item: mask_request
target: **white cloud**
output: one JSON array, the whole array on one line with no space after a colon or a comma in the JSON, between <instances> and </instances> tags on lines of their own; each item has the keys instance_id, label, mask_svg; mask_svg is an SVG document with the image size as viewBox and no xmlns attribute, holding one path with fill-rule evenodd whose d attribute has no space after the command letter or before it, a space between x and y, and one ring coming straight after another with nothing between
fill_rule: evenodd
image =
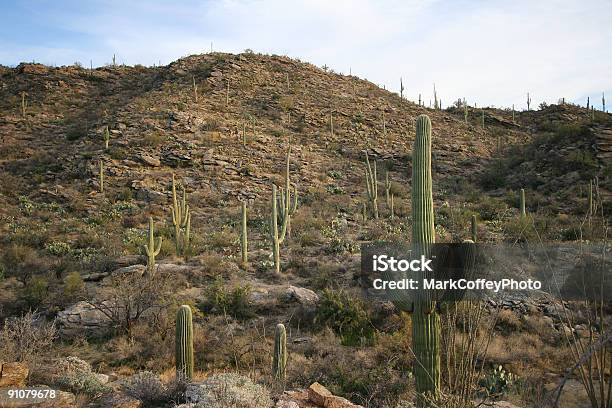
<instances>
[{"instance_id":1,"label":"white cloud","mask_svg":"<svg viewBox=\"0 0 612 408\"><path fill-rule=\"evenodd\" d=\"M87 65L92 58L95 64L109 63L115 52L120 62L145 64L166 63L185 55L207 51L212 40L215 50L239 52L249 47L258 52L284 54L347 73L351 67L353 73L396 90L401 75L408 95L413 100L421 92L428 101L434 81L445 105L463 96L479 105L525 106L525 92L530 92L535 106L542 100L554 102L561 97L581 101L588 95L599 100L602 89L612 93L612 30L610 10L606 0L594 0L587 3L568 0L532 1L473 1L365 0L345 1L301 0L226 0L209 2L181 2L105 1L95 5L96 13L85 13L76 8L67 8L49 14L50 23L75 32L75 41L52 47L29 47L22 44L0 44L0 61L32 60L68 64L78 60ZM85 46L78 40L81 35L92 44Z\"/></svg>"}]
</instances>

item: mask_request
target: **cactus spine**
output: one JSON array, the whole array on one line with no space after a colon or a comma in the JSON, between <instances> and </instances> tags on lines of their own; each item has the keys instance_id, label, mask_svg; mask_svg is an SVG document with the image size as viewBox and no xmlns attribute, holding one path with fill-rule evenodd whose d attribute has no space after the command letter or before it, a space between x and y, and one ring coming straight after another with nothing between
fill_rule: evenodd
<instances>
[{"instance_id":1,"label":"cactus spine","mask_svg":"<svg viewBox=\"0 0 612 408\"><path fill-rule=\"evenodd\" d=\"M272 372L274 379L281 381L285 381L286 375L287 353L287 343L286 330L284 325L279 323L276 327L275 332L273 361Z\"/></svg>"},{"instance_id":2,"label":"cactus spine","mask_svg":"<svg viewBox=\"0 0 612 408\"><path fill-rule=\"evenodd\" d=\"M191 380L193 376L194 366L193 339L193 333L192 312L190 306L186 305L182 305L177 311L175 345L176 373L177 379L186 380Z\"/></svg>"},{"instance_id":3,"label":"cactus spine","mask_svg":"<svg viewBox=\"0 0 612 408\"><path fill-rule=\"evenodd\" d=\"M521 217L525 217L526 216L525 197L525 190L522 188L521 187L520 194L520 213Z\"/></svg>"},{"instance_id":4,"label":"cactus spine","mask_svg":"<svg viewBox=\"0 0 612 408\"><path fill-rule=\"evenodd\" d=\"M476 215L472 215L471 220L471 239L473 243L477 242L477 220Z\"/></svg>"},{"instance_id":5,"label":"cactus spine","mask_svg":"<svg viewBox=\"0 0 612 408\"><path fill-rule=\"evenodd\" d=\"M100 160L99 163L99 189L100 193L104 193L104 164L102 160Z\"/></svg>"},{"instance_id":6,"label":"cactus spine","mask_svg":"<svg viewBox=\"0 0 612 408\"><path fill-rule=\"evenodd\" d=\"M105 150L108 150L109 147L110 135L109 127L107 126L106 126L103 134L103 138L105 143Z\"/></svg>"},{"instance_id":7,"label":"cactus spine","mask_svg":"<svg viewBox=\"0 0 612 408\"><path fill-rule=\"evenodd\" d=\"M246 202L242 201L242 220L241 227L242 225L241 238L241 256L242 262L245 266L248 261L248 249L247 226L247 209Z\"/></svg>"},{"instance_id":8,"label":"cactus spine","mask_svg":"<svg viewBox=\"0 0 612 408\"><path fill-rule=\"evenodd\" d=\"M155 265L155 257L159 254L161 249L162 237L155 239L154 234L154 222L152 217L149 218L148 244L144 245L145 252L147 256L147 273L149 274L153 273Z\"/></svg>"},{"instance_id":9,"label":"cactus spine","mask_svg":"<svg viewBox=\"0 0 612 408\"><path fill-rule=\"evenodd\" d=\"M377 203L378 189L377 173L376 162L374 161L371 167L367 152L366 153L366 175L365 173L367 191L368 199L372 212L373 218L378 219L378 207Z\"/></svg>"},{"instance_id":10,"label":"cactus spine","mask_svg":"<svg viewBox=\"0 0 612 408\"><path fill-rule=\"evenodd\" d=\"M414 371L419 406L426 406L425 399L438 399L440 390L440 345L441 327L440 318L430 297L425 291L418 291L415 298L414 311L412 316L413 348L416 360ZM412 194L412 216L413 220L412 239L414 251L426 254L429 252L429 246L435 242L435 235L432 188L431 161L431 121L427 115L420 115L416 122L416 138L413 153Z\"/></svg>"},{"instance_id":11,"label":"cactus spine","mask_svg":"<svg viewBox=\"0 0 612 408\"><path fill-rule=\"evenodd\" d=\"M182 199L179 200L176 189L175 177L173 173L172 180L172 193L173 197L172 218L175 234L174 233L175 241L175 246L177 255L185 254L186 250L189 248L190 240L191 216L189 206L187 203L187 195L185 191L184 185L182 185Z\"/></svg>"}]
</instances>

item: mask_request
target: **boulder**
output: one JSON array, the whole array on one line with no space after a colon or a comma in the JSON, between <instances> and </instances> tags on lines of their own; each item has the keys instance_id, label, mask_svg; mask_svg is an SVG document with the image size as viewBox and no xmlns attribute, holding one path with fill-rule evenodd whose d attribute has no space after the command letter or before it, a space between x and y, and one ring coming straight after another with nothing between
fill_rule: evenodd
<instances>
[{"instance_id":1,"label":"boulder","mask_svg":"<svg viewBox=\"0 0 612 408\"><path fill-rule=\"evenodd\" d=\"M101 335L110 327L111 323L110 319L99 310L89 303L84 301L80 301L59 312L57 316L57 322L60 334L63 336L70 337L80 334L95 335Z\"/></svg>"},{"instance_id":2,"label":"boulder","mask_svg":"<svg viewBox=\"0 0 612 408\"><path fill-rule=\"evenodd\" d=\"M320 406L324 406L326 398L331 397L333 394L326 388L317 382L315 382L309 386L308 391L308 396L310 400L314 403Z\"/></svg>"},{"instance_id":3,"label":"boulder","mask_svg":"<svg viewBox=\"0 0 612 408\"><path fill-rule=\"evenodd\" d=\"M17 362L9 362L1 363L0 361L0 388L7 387L24 387L29 373L29 370L26 364Z\"/></svg>"},{"instance_id":4,"label":"boulder","mask_svg":"<svg viewBox=\"0 0 612 408\"><path fill-rule=\"evenodd\" d=\"M319 300L319 296L313 291L309 289L293 286L289 286L285 292L285 300L288 302L296 302L302 305L307 306L313 306L317 304Z\"/></svg>"}]
</instances>

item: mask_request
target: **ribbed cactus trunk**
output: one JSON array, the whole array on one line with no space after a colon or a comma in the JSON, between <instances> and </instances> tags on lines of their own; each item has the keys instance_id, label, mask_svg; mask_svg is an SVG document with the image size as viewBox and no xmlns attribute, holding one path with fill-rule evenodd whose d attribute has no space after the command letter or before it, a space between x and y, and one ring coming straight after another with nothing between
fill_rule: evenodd
<instances>
[{"instance_id":1,"label":"ribbed cactus trunk","mask_svg":"<svg viewBox=\"0 0 612 408\"><path fill-rule=\"evenodd\" d=\"M194 370L193 335L192 313L191 308L187 305L183 305L177 310L176 327L176 338L175 336L176 346L176 375L177 379L186 380L188 381L192 379Z\"/></svg>"},{"instance_id":2,"label":"ribbed cactus trunk","mask_svg":"<svg viewBox=\"0 0 612 408\"><path fill-rule=\"evenodd\" d=\"M520 213L521 217L525 217L526 216L525 199L525 193L524 189L521 189L520 192Z\"/></svg>"},{"instance_id":3,"label":"ribbed cactus trunk","mask_svg":"<svg viewBox=\"0 0 612 408\"><path fill-rule=\"evenodd\" d=\"M271 230L273 245L273 255L274 261L275 271L278 275L280 272L280 240L278 228L278 222L277 199L277 187L273 183L272 188L272 203L271 226L272 232Z\"/></svg>"},{"instance_id":4,"label":"ribbed cactus trunk","mask_svg":"<svg viewBox=\"0 0 612 408\"><path fill-rule=\"evenodd\" d=\"M241 254L242 262L245 266L248 262L248 250L247 227L247 211L246 202L242 202L242 218L241 241Z\"/></svg>"},{"instance_id":5,"label":"ribbed cactus trunk","mask_svg":"<svg viewBox=\"0 0 612 408\"><path fill-rule=\"evenodd\" d=\"M155 257L159 254L161 247L162 239L163 238L159 237L155 240L154 231L154 222L152 217L149 217L149 224L148 241L147 245L144 245L144 249L147 256L147 268L146 273L151 275L154 271L155 265Z\"/></svg>"},{"instance_id":6,"label":"ribbed cactus trunk","mask_svg":"<svg viewBox=\"0 0 612 408\"><path fill-rule=\"evenodd\" d=\"M414 372L418 398L417 402L420 407L427 406L426 399L438 399L440 390L440 347L441 325L439 316L429 294L423 290L416 292L412 321L413 349L415 355ZM416 138L413 152L412 195L412 209L413 227L412 231L413 253L415 257L420 254L429 255L430 247L435 241L431 164L431 121L427 115L422 115L417 118L416 125ZM423 271L418 278L420 282L428 276Z\"/></svg>"},{"instance_id":7,"label":"ribbed cactus trunk","mask_svg":"<svg viewBox=\"0 0 612 408\"><path fill-rule=\"evenodd\" d=\"M276 327L275 332L273 361L272 372L274 379L281 381L285 381L286 375L287 353L287 345L286 330L284 325L279 323Z\"/></svg>"},{"instance_id":8,"label":"ribbed cactus trunk","mask_svg":"<svg viewBox=\"0 0 612 408\"><path fill-rule=\"evenodd\" d=\"M589 182L588 197L588 201L587 214L589 217L593 215L594 215L594 211L593 192L593 182L591 179Z\"/></svg>"}]
</instances>

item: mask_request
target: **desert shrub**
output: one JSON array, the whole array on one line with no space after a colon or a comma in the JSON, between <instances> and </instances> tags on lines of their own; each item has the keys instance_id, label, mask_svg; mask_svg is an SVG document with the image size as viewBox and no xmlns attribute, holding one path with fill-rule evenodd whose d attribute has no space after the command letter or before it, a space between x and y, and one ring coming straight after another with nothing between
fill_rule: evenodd
<instances>
[{"instance_id":1,"label":"desert shrub","mask_svg":"<svg viewBox=\"0 0 612 408\"><path fill-rule=\"evenodd\" d=\"M69 373L60 377L56 381L56 385L60 387L68 390L73 393L84 394L90 397L96 397L111 391L113 389L101 382L94 372L84 372L80 371L75 373Z\"/></svg>"},{"instance_id":2,"label":"desert shrub","mask_svg":"<svg viewBox=\"0 0 612 408\"><path fill-rule=\"evenodd\" d=\"M491 221L499 219L508 209L507 205L501 200L491 197L484 195L480 201L476 205L476 212L478 213L478 217L483 220Z\"/></svg>"},{"instance_id":3,"label":"desert shrub","mask_svg":"<svg viewBox=\"0 0 612 408\"><path fill-rule=\"evenodd\" d=\"M148 406L165 401L167 398L167 390L165 386L161 381L157 375L149 371L144 371L136 374L131 377L125 387L126 394L143 402Z\"/></svg>"},{"instance_id":4,"label":"desert shrub","mask_svg":"<svg viewBox=\"0 0 612 408\"><path fill-rule=\"evenodd\" d=\"M187 401L195 404L195 408L224 408L228 407L239 408L267 408L273 405L268 390L262 386L254 383L246 377L232 373L224 373L210 376L205 381L198 385L188 386L186 394Z\"/></svg>"},{"instance_id":5,"label":"desert shrub","mask_svg":"<svg viewBox=\"0 0 612 408\"><path fill-rule=\"evenodd\" d=\"M369 314L365 307L364 303L359 299L350 295L345 290L331 290L327 289L323 292L317 312L315 320L319 324L330 327L333 331L341 337L342 344L347 345L355 345L372 344L375 339L375 330L371 323Z\"/></svg>"},{"instance_id":6,"label":"desert shrub","mask_svg":"<svg viewBox=\"0 0 612 408\"><path fill-rule=\"evenodd\" d=\"M70 299L76 299L79 295L83 293L85 287L84 282L79 272L74 271L67 276L64 281L64 288L63 292L66 297Z\"/></svg>"},{"instance_id":7,"label":"desert shrub","mask_svg":"<svg viewBox=\"0 0 612 408\"><path fill-rule=\"evenodd\" d=\"M236 285L232 287L228 287L220 276L218 276L206 292L206 305L211 309L218 313L227 314L237 318L247 318L253 315L249 299L252 288L248 285Z\"/></svg>"},{"instance_id":8,"label":"desert shrub","mask_svg":"<svg viewBox=\"0 0 612 408\"><path fill-rule=\"evenodd\" d=\"M27 284L22 293L23 297L27 303L30 308L36 308L41 305L47 296L48 290L48 282L44 277L38 276L30 280Z\"/></svg>"},{"instance_id":9,"label":"desert shrub","mask_svg":"<svg viewBox=\"0 0 612 408\"><path fill-rule=\"evenodd\" d=\"M231 248L236 244L237 240L237 235L226 230L222 228L222 230L211 233L208 243L211 248L217 250L227 250Z\"/></svg>"},{"instance_id":10,"label":"desert shrub","mask_svg":"<svg viewBox=\"0 0 612 408\"><path fill-rule=\"evenodd\" d=\"M21 317L14 317L6 319L4 326L0 332L0 354L5 360L12 361L22 361L31 362L35 361L48 352L57 334L54 323L47 323L40 317L30 311Z\"/></svg>"},{"instance_id":11,"label":"desert shrub","mask_svg":"<svg viewBox=\"0 0 612 408\"><path fill-rule=\"evenodd\" d=\"M507 335L513 332L518 331L521 327L521 322L518 316L511 310L504 309L499 312L497 317L496 328L500 330L503 333Z\"/></svg>"},{"instance_id":12,"label":"desert shrub","mask_svg":"<svg viewBox=\"0 0 612 408\"><path fill-rule=\"evenodd\" d=\"M2 256L2 262L8 272L7 275L14 277L26 286L34 274L35 275L41 273L45 268L44 261L39 257L37 252L32 248L27 246L16 244L14 244L6 250Z\"/></svg>"}]
</instances>

